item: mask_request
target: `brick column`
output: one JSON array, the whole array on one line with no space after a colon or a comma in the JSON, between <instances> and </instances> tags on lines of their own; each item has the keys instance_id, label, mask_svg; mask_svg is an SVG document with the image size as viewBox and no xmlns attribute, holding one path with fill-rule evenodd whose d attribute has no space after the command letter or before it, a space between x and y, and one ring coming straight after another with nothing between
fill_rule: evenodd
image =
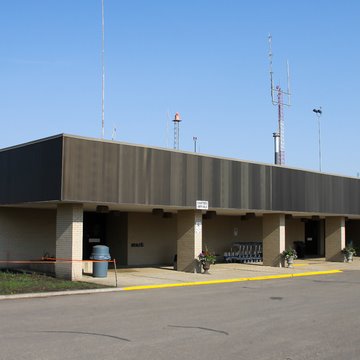
<instances>
[{"instance_id":1,"label":"brick column","mask_svg":"<svg viewBox=\"0 0 360 360\"><path fill-rule=\"evenodd\" d=\"M345 246L345 217L327 217L325 220L325 256L327 261L343 261L343 256L341 251Z\"/></svg>"},{"instance_id":2,"label":"brick column","mask_svg":"<svg viewBox=\"0 0 360 360\"><path fill-rule=\"evenodd\" d=\"M263 217L263 264L267 266L282 267L282 258L281 254L285 249L285 214L264 214Z\"/></svg>"},{"instance_id":3,"label":"brick column","mask_svg":"<svg viewBox=\"0 0 360 360\"><path fill-rule=\"evenodd\" d=\"M83 240L83 209L82 205L66 204L58 204L57 208L56 225L56 257L60 258L76 260L82 260ZM75 262L73 263L63 263L65 264L57 263L56 266L56 276L62 278L73 280L81 279L82 275L82 262Z\"/></svg>"},{"instance_id":4,"label":"brick column","mask_svg":"<svg viewBox=\"0 0 360 360\"><path fill-rule=\"evenodd\" d=\"M199 272L199 266L197 259L202 250L202 212L193 210L186 210L182 211L178 211L177 218L177 271L194 272Z\"/></svg>"}]
</instances>

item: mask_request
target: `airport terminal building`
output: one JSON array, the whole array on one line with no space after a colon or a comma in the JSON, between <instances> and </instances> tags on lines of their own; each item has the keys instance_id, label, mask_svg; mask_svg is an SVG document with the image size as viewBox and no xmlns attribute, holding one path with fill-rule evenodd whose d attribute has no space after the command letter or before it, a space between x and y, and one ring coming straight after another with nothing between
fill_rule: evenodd
<instances>
[{"instance_id":1,"label":"airport terminal building","mask_svg":"<svg viewBox=\"0 0 360 360\"><path fill-rule=\"evenodd\" d=\"M187 152L61 134L55 136L0 150L0 261L39 259L45 254L59 258L74 260L88 260L93 245L102 244L109 246L111 255L120 266L171 265L177 253L177 270L193 272L196 268L196 258L205 246L220 255L229 250L234 242L263 242L263 265L281 266L281 252L298 241L305 242L305 251L308 256L321 256L331 261L342 261L341 249L351 241L355 247L360 245L360 179L271 165L210 156ZM76 261L72 263L57 263L51 266L58 277L81 279L84 265ZM208 202L208 210L196 209L196 201Z\"/></svg>"}]
</instances>

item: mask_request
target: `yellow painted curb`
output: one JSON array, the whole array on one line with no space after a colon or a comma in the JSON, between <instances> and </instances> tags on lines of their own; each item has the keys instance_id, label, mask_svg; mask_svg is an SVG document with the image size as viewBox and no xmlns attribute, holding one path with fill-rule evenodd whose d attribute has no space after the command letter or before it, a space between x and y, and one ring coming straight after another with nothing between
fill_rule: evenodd
<instances>
[{"instance_id":1,"label":"yellow painted curb","mask_svg":"<svg viewBox=\"0 0 360 360\"><path fill-rule=\"evenodd\" d=\"M195 282L174 283L170 284L151 285L135 286L125 287L120 290L127 291L154 289L178 287L192 286L209 285L228 283L232 283L250 281L270 280L275 279L283 279L297 277L311 276L332 274L341 273L341 270L330 270L328 271L321 271L307 272L295 274L289 274L275 275L263 276L248 278L239 278L229 279L215 280Z\"/></svg>"},{"instance_id":2,"label":"yellow painted curb","mask_svg":"<svg viewBox=\"0 0 360 360\"><path fill-rule=\"evenodd\" d=\"M294 263L293 266L295 267L308 266L309 264L308 263L304 263L298 264Z\"/></svg>"}]
</instances>

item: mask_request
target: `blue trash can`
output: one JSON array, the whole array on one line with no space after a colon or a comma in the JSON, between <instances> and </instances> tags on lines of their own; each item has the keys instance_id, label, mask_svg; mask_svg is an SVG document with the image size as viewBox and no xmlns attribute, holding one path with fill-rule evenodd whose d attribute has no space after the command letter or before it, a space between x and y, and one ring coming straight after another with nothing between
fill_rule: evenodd
<instances>
[{"instance_id":1,"label":"blue trash can","mask_svg":"<svg viewBox=\"0 0 360 360\"><path fill-rule=\"evenodd\" d=\"M92 253L90 257L90 259L95 260L110 260L111 258L109 251L109 247L102 245L95 245L93 248ZM94 262L93 265L93 277L107 277L108 266L108 262Z\"/></svg>"}]
</instances>

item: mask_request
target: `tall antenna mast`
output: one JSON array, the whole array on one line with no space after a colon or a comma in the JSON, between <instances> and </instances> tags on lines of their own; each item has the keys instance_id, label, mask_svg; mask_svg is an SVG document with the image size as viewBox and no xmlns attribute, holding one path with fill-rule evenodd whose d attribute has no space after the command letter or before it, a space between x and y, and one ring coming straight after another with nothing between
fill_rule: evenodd
<instances>
[{"instance_id":1,"label":"tall antenna mast","mask_svg":"<svg viewBox=\"0 0 360 360\"><path fill-rule=\"evenodd\" d=\"M174 149L178 150L179 148L179 143L180 135L179 131L180 129L180 125L179 127L181 120L180 115L177 111L173 120L174 124Z\"/></svg>"},{"instance_id":2,"label":"tall antenna mast","mask_svg":"<svg viewBox=\"0 0 360 360\"><path fill-rule=\"evenodd\" d=\"M113 141L116 140L116 132L117 130L115 125L114 125L112 133L112 139Z\"/></svg>"},{"instance_id":3,"label":"tall antenna mast","mask_svg":"<svg viewBox=\"0 0 360 360\"><path fill-rule=\"evenodd\" d=\"M268 37L269 43L269 67L271 87L271 98L272 104L278 107L278 131L273 134L274 138L278 138L278 154L275 154L275 164L280 165L285 165L285 149L284 126L284 106L291 107L290 78L290 74L289 63L287 60L287 92L281 89L280 85L274 86L272 63L273 65L272 42L272 37L270 33ZM287 97L287 102L284 101L284 95L288 96ZM278 134L275 137L274 134Z\"/></svg>"},{"instance_id":4,"label":"tall antenna mast","mask_svg":"<svg viewBox=\"0 0 360 360\"><path fill-rule=\"evenodd\" d=\"M102 0L102 50L101 54L102 68L102 138L104 138L104 105L105 87L105 72L104 53L104 47L105 43L104 34L104 0Z\"/></svg>"}]
</instances>

